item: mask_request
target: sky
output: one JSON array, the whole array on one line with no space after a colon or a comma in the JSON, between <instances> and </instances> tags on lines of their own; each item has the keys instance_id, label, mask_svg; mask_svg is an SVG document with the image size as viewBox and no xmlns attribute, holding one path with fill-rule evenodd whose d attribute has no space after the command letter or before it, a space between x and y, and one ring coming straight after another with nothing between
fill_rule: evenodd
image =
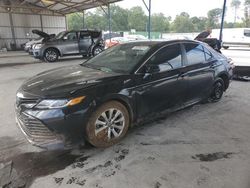
<instances>
[{"instance_id":1,"label":"sky","mask_svg":"<svg viewBox=\"0 0 250 188\"><path fill-rule=\"evenodd\" d=\"M208 11L214 8L222 8L224 0L152 0L152 13L157 13L161 12L165 14L167 16L171 16L174 20L174 17L178 14L182 12L186 12L191 16L206 16ZM119 5L124 8L130 8L134 6L139 6L143 7L146 12L146 9L142 1L143 0L124 0L115 4ZM226 21L233 21L234 19L234 10L231 8L230 3L231 5L231 0L227 0L227 5L228 9L226 16ZM239 10L238 13L238 20L240 20L240 17L243 17L243 7L244 1L242 0L242 5ZM145 0L146 3L149 0Z\"/></svg>"}]
</instances>

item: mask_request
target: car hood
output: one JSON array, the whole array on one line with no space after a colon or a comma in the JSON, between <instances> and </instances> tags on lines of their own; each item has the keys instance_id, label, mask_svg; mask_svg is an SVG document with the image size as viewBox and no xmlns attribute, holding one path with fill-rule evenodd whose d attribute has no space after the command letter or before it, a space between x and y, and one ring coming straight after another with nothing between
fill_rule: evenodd
<instances>
[{"instance_id":1,"label":"car hood","mask_svg":"<svg viewBox=\"0 0 250 188\"><path fill-rule=\"evenodd\" d=\"M84 67L80 65L74 66L67 66L50 70L39 74L29 79L21 86L21 90L34 96L54 98L61 97L69 97L76 91L80 89L84 89L88 87L93 86L104 81L109 78L115 77L120 75L117 73L109 73L94 69Z\"/></svg>"},{"instance_id":2,"label":"car hood","mask_svg":"<svg viewBox=\"0 0 250 188\"><path fill-rule=\"evenodd\" d=\"M50 35L42 31L38 30L32 30L32 33L36 34L44 38L49 38L50 36Z\"/></svg>"}]
</instances>

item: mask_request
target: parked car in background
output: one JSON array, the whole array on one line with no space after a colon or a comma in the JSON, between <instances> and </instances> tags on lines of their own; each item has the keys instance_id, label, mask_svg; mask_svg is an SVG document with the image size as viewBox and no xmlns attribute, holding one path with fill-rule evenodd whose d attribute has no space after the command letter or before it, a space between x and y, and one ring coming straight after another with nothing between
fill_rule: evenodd
<instances>
[{"instance_id":1,"label":"parked car in background","mask_svg":"<svg viewBox=\"0 0 250 188\"><path fill-rule=\"evenodd\" d=\"M124 43L108 49L80 65L62 67L41 73L27 80L19 89L16 96L16 110L17 122L22 131L30 142L41 147L51 147L55 144L60 143L69 147L74 143L78 143L85 140L97 147L108 147L120 141L126 134L129 128L140 122L161 116L169 112L178 110L202 101L220 101L224 92L228 89L233 70L229 59L215 51L205 43L189 40L173 40L169 41L145 41Z\"/></svg>"},{"instance_id":2,"label":"parked car in background","mask_svg":"<svg viewBox=\"0 0 250 188\"><path fill-rule=\"evenodd\" d=\"M130 34L132 35L126 35L125 37L129 39L130 40L147 40L148 38L142 35Z\"/></svg>"},{"instance_id":3,"label":"parked car in background","mask_svg":"<svg viewBox=\"0 0 250 188\"><path fill-rule=\"evenodd\" d=\"M115 37L111 39L107 39L105 42L105 48L109 48L118 44L121 44L125 42L131 41L132 40L125 37Z\"/></svg>"},{"instance_id":4,"label":"parked car in background","mask_svg":"<svg viewBox=\"0 0 250 188\"><path fill-rule=\"evenodd\" d=\"M37 34L39 37L30 41L26 43L25 42L24 49L24 50L30 54L33 54L32 50L32 46L39 43L45 42L45 41L55 37L55 34L48 34L42 31L38 30L32 30L32 33Z\"/></svg>"},{"instance_id":5,"label":"parked car in background","mask_svg":"<svg viewBox=\"0 0 250 188\"><path fill-rule=\"evenodd\" d=\"M33 51L33 55L35 58L44 59L44 60L49 62L53 62L57 61L59 57L65 56L76 55L91 56L95 56L104 50L104 42L102 38L102 33L101 31L93 30L73 30L71 31L64 31L60 33L54 38L41 43L35 45Z\"/></svg>"}]
</instances>

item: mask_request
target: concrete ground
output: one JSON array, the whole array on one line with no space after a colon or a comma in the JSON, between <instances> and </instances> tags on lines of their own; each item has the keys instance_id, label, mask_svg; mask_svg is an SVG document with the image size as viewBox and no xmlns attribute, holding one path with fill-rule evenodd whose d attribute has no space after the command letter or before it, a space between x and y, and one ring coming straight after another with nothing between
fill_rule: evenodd
<instances>
[{"instance_id":1,"label":"concrete ground","mask_svg":"<svg viewBox=\"0 0 250 188\"><path fill-rule=\"evenodd\" d=\"M13 187L31 186L35 188L44 187L95 187L99 188L114 187L127 188L133 187L137 188L146 187L158 188L162 187L173 188L233 188L237 187L244 188L250 188L250 109L250 82L233 81L221 102L197 105L172 114L163 119L154 121L130 130L127 136L121 143L106 149L97 149L89 147L85 147L80 150L66 151L44 151L29 144L15 124L14 106L16 90L24 80L42 71L66 65L78 64L84 60L79 58L66 60L56 63L38 63L20 66L0 67L0 74L0 181L0 186Z\"/></svg>"}]
</instances>

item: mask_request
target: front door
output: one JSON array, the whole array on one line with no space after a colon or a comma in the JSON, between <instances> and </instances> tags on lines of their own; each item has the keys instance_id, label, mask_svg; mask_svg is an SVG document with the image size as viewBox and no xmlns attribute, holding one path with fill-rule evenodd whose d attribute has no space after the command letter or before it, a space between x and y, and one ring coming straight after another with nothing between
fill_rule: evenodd
<instances>
[{"instance_id":1,"label":"front door","mask_svg":"<svg viewBox=\"0 0 250 188\"><path fill-rule=\"evenodd\" d=\"M78 40L77 36L77 32L73 31L71 32L69 32L64 35L62 45L62 51L63 55L79 54Z\"/></svg>"},{"instance_id":2,"label":"front door","mask_svg":"<svg viewBox=\"0 0 250 188\"><path fill-rule=\"evenodd\" d=\"M148 62L141 68L141 74L136 75L137 88L135 89L137 96L137 107L138 117L145 117L145 115L149 114L162 112L166 110L171 108L180 107L185 101L185 97L187 90L187 84L185 80L185 76L182 75L183 60L183 56L180 44L175 44L164 47L160 50L154 55L150 58Z\"/></svg>"}]
</instances>

